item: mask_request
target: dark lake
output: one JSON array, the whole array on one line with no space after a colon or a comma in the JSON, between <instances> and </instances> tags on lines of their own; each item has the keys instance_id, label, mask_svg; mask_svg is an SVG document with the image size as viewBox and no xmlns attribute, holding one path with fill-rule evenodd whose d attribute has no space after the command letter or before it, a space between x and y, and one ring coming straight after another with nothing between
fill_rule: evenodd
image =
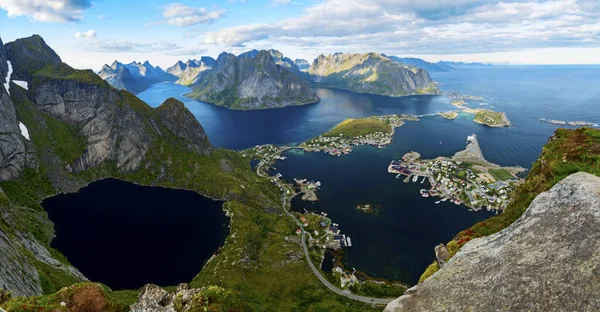
<instances>
[{"instance_id":1,"label":"dark lake","mask_svg":"<svg viewBox=\"0 0 600 312\"><path fill-rule=\"evenodd\" d=\"M203 265L223 244L228 232L229 219L225 215L222 209L222 202L212 200L191 191L142 186L116 179L105 179L90 184L76 193L59 195L43 200L42 205L53 222L56 234L50 246L62 252L75 267L91 280L101 282L116 290L121 289L134 289L150 283L166 286L190 281L202 269Z\"/></svg>"}]
</instances>

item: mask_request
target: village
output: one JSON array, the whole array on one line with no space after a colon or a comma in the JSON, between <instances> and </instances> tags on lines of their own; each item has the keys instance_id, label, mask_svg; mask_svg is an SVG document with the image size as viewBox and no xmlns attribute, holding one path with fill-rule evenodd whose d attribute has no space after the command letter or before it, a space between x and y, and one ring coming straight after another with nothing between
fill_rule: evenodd
<instances>
[{"instance_id":1,"label":"village","mask_svg":"<svg viewBox=\"0 0 600 312\"><path fill-rule=\"evenodd\" d=\"M459 157L448 158L440 157L430 160L421 160L419 153L411 152L404 155L401 160L393 160L388 167L388 173L397 174L397 178L406 176L405 182L423 183L428 180L429 190L424 186L420 191L422 197L441 197L435 203L450 201L457 205L464 204L474 212L484 208L490 211L502 211L507 205L513 188L522 181L513 174L520 169L510 168L503 168L496 165L487 163L482 157L479 161L474 157L473 162L461 161ZM465 151L472 153L479 150L476 135L468 137L469 143L466 150L458 153L463 158Z\"/></svg>"},{"instance_id":2,"label":"village","mask_svg":"<svg viewBox=\"0 0 600 312\"><path fill-rule=\"evenodd\" d=\"M331 131L305 142L300 145L306 152L318 152L322 151L330 155L335 156L347 155L352 152L353 146L366 145L376 146L382 148L391 143L395 131L394 129L403 125L405 120L418 121L420 118L409 115L400 115L394 114L392 115L377 116L360 119L354 119L348 122L343 122ZM356 129L359 123L372 123L365 126L358 132Z\"/></svg>"}]
</instances>

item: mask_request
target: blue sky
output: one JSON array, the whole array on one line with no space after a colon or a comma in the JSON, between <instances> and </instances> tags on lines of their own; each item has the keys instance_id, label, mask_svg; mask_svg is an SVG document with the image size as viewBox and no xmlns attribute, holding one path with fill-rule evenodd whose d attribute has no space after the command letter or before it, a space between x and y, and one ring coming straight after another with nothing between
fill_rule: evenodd
<instances>
[{"instance_id":1,"label":"blue sky","mask_svg":"<svg viewBox=\"0 0 600 312\"><path fill-rule=\"evenodd\" d=\"M419 0L262 0L165 1L61 0L0 0L0 36L4 42L38 33L57 51L64 61L75 67L97 69L115 59L125 62L149 60L153 64L166 67L178 60L208 55L215 57L222 51L237 53L254 48L277 48L290 58L304 58L310 61L321 53L348 52L377 52L402 56L416 56L430 61L445 60L498 62L505 61L515 64L600 64L600 1L592 0Z\"/></svg>"}]
</instances>

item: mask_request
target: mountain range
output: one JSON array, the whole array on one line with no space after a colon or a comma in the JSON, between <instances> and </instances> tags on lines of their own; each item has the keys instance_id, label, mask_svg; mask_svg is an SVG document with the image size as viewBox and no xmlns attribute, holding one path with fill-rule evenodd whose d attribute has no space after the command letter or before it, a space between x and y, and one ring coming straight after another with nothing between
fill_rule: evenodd
<instances>
[{"instance_id":1,"label":"mountain range","mask_svg":"<svg viewBox=\"0 0 600 312\"><path fill-rule=\"evenodd\" d=\"M408 57L388 56L382 53L382 55L387 57L396 62L405 65L412 66L423 69L429 72L446 72L458 68L465 68L476 67L491 66L491 64L484 63L478 62L467 63L463 62L439 61L435 63L429 62L419 58Z\"/></svg>"},{"instance_id":2,"label":"mountain range","mask_svg":"<svg viewBox=\"0 0 600 312\"><path fill-rule=\"evenodd\" d=\"M302 59L292 60L279 51L272 49L263 51L251 50L237 55L222 53L217 60L205 56L197 60L178 61L165 72L146 63L142 64L148 66L147 72L156 72L165 74L155 76L163 77L163 81L172 81L176 77L176 83L192 88L192 92L188 93L188 97L234 109L256 109L271 108L312 103L320 101L310 87L337 88L358 92L397 96L423 94L438 94L439 92L426 70L402 63L397 58L393 57L396 62L384 55L374 53L321 55L311 64ZM154 81L139 74L139 62L123 65L115 61L112 66L106 65L100 73L101 77L117 88L126 89L135 93L148 87ZM422 67L427 62L421 61Z\"/></svg>"},{"instance_id":3,"label":"mountain range","mask_svg":"<svg viewBox=\"0 0 600 312\"><path fill-rule=\"evenodd\" d=\"M168 81L176 81L177 77L174 75L166 72L159 67L158 66L154 67L147 61L143 63L139 62L132 62L128 64L119 63L116 59L109 67L106 63L98 73L99 76L117 89L124 89L136 94L143 91L153 84Z\"/></svg>"}]
</instances>

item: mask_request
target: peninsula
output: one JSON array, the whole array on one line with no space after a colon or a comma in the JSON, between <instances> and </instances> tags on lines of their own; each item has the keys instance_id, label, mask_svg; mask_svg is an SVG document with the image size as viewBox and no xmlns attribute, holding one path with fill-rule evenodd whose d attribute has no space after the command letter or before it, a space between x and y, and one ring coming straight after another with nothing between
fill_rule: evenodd
<instances>
[{"instance_id":1,"label":"peninsula","mask_svg":"<svg viewBox=\"0 0 600 312\"><path fill-rule=\"evenodd\" d=\"M429 180L430 189L421 189L421 196L426 197L442 197L436 203L449 200L458 205L463 203L475 211L479 210L485 207L489 210L501 211L505 208L513 190L521 181L516 175L525 169L517 167L501 167L495 164L487 162L482 155L476 135L474 134L467 138L467 145L465 149L456 153L452 158L440 157L430 160L421 160L419 154L414 152L405 154L401 160L393 160L388 167L388 173L397 174L398 178L403 175L409 177L404 181L409 181L411 176L414 183L420 178Z\"/></svg>"}]
</instances>

